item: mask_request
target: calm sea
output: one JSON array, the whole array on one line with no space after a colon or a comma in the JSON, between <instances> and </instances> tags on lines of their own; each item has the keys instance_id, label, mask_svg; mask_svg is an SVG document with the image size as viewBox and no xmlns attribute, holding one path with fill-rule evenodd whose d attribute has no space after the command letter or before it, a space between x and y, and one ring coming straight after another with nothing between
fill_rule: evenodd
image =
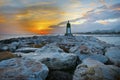
<instances>
[{"instance_id":1,"label":"calm sea","mask_svg":"<svg viewBox=\"0 0 120 80\"><path fill-rule=\"evenodd\" d=\"M23 37L27 37L34 36L33 34L0 34L0 40L8 39L13 38Z\"/></svg>"},{"instance_id":2,"label":"calm sea","mask_svg":"<svg viewBox=\"0 0 120 80\"><path fill-rule=\"evenodd\" d=\"M104 37L106 36L100 36L102 37L97 37L97 38L110 44L120 45L120 36L110 36Z\"/></svg>"}]
</instances>

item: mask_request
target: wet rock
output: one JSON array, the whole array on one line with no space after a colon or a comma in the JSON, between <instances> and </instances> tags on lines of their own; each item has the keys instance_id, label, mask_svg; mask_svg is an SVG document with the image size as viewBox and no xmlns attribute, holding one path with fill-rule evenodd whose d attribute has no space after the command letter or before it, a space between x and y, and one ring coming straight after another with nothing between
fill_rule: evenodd
<instances>
[{"instance_id":1,"label":"wet rock","mask_svg":"<svg viewBox=\"0 0 120 80\"><path fill-rule=\"evenodd\" d=\"M64 53L58 54L54 53L56 54L49 54L51 55L44 54L48 56L44 56L44 57L40 59L41 62L45 64L51 69L56 70L56 69L59 70L68 69L75 68L75 67L77 63L77 56L73 54L68 54ZM42 56L42 55L41 54L41 56Z\"/></svg>"},{"instance_id":2,"label":"wet rock","mask_svg":"<svg viewBox=\"0 0 120 80\"><path fill-rule=\"evenodd\" d=\"M87 58L89 58L99 61L103 63L106 63L108 60L109 59L105 56L101 54L78 54L79 59L82 61Z\"/></svg>"},{"instance_id":3,"label":"wet rock","mask_svg":"<svg viewBox=\"0 0 120 80\"><path fill-rule=\"evenodd\" d=\"M48 71L48 69L45 65L39 62L36 62L32 60L17 58L12 58L14 59L5 60L1 62L0 63L0 73L3 73L1 74L0 75L1 80L45 80L46 76L47 77L49 69Z\"/></svg>"},{"instance_id":4,"label":"wet rock","mask_svg":"<svg viewBox=\"0 0 120 80\"><path fill-rule=\"evenodd\" d=\"M57 44L51 43L53 44L48 44L48 45L41 48L37 50L33 53L26 54L22 54L22 56L28 58L33 59L39 61L40 61L45 64L51 69L55 69L59 70L64 69L74 68L76 65L78 57L74 54L70 54L63 52L63 50L58 47Z\"/></svg>"},{"instance_id":5,"label":"wet rock","mask_svg":"<svg viewBox=\"0 0 120 80\"><path fill-rule=\"evenodd\" d=\"M78 65L74 73L73 80L119 80L120 79L119 74L120 76L120 68L113 65L105 65L98 61L93 60L89 58L88 58L84 60L82 64Z\"/></svg>"},{"instance_id":6,"label":"wet rock","mask_svg":"<svg viewBox=\"0 0 120 80\"><path fill-rule=\"evenodd\" d=\"M105 52L105 56L109 58L110 61L114 64L118 66L120 66L120 48L114 47L110 47L112 48L108 48L106 54Z\"/></svg>"},{"instance_id":7,"label":"wet rock","mask_svg":"<svg viewBox=\"0 0 120 80\"><path fill-rule=\"evenodd\" d=\"M101 54L93 54L88 57L89 58L99 61L103 63L106 63L108 60L109 59L105 56Z\"/></svg>"}]
</instances>

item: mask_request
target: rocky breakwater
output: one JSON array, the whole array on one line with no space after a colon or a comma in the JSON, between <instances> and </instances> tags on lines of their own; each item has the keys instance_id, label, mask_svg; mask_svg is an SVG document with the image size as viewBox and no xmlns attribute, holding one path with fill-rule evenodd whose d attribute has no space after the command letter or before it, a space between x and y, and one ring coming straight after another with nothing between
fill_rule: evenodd
<instances>
[{"instance_id":1,"label":"rocky breakwater","mask_svg":"<svg viewBox=\"0 0 120 80\"><path fill-rule=\"evenodd\" d=\"M74 53L75 54L79 57L80 61L82 61L87 58L91 58L95 60L97 60L103 63L107 63L108 59L105 55L106 49L110 47L111 47L111 45L97 39L97 38L90 36L79 36L75 37L76 42L75 40L75 42L69 43L63 46L62 48L66 51L70 53Z\"/></svg>"},{"instance_id":2,"label":"rocky breakwater","mask_svg":"<svg viewBox=\"0 0 120 80\"><path fill-rule=\"evenodd\" d=\"M71 37L63 36L32 36L34 37L19 38L6 40L0 41L0 51L3 51L1 55L5 55L7 54L3 52L6 51L11 53L9 54L13 54L12 57L5 56L7 60L2 59L0 63L1 71L0 73L4 73L2 72L4 69L5 73L1 75L3 78L7 76L3 76L6 74L9 74L9 76L13 75L8 72L12 69L13 73L16 73L15 70L20 68L21 72L19 70L18 75L18 76L25 75L25 78L30 79L36 80L32 74L31 73L31 71L36 71L32 73L39 73L39 70L40 72L42 68L36 65L45 65L49 68L48 69L46 68L45 75L44 72L43 70L40 74L41 74L44 74L44 76L43 77L40 75L40 77L39 79L54 80L120 80L119 74L120 72L119 63L120 55L119 57L120 48L118 47L99 40L99 39L96 38L91 36L75 36ZM16 64L20 63L19 67L17 69L15 65L13 65L12 62ZM27 69L27 65L24 64L27 64L28 62L29 67ZM3 67L5 64L8 66L3 68ZM49 69L48 77L47 74L48 70ZM29 65L29 64L32 60L32 63ZM20 58L15 58L16 56ZM7 63L5 62L10 62L12 63ZM24 68L23 64L24 65L26 66ZM38 76L39 74L38 74L35 76ZM31 69L34 68L35 70ZM10 64L10 68L9 65L9 64ZM36 70L37 68L37 72Z\"/></svg>"}]
</instances>

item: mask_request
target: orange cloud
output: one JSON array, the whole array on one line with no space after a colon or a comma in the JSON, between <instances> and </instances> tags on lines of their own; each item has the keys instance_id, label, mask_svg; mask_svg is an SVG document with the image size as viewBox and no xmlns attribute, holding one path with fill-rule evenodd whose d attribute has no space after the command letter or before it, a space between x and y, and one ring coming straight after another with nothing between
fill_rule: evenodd
<instances>
[{"instance_id":1,"label":"orange cloud","mask_svg":"<svg viewBox=\"0 0 120 80\"><path fill-rule=\"evenodd\" d=\"M88 15L88 14L89 13L85 12L81 14L83 18L84 17Z\"/></svg>"},{"instance_id":2,"label":"orange cloud","mask_svg":"<svg viewBox=\"0 0 120 80\"><path fill-rule=\"evenodd\" d=\"M98 23L105 25L109 23L105 21L99 21Z\"/></svg>"},{"instance_id":3,"label":"orange cloud","mask_svg":"<svg viewBox=\"0 0 120 80\"><path fill-rule=\"evenodd\" d=\"M0 15L0 23L4 23L6 21L3 15Z\"/></svg>"},{"instance_id":4,"label":"orange cloud","mask_svg":"<svg viewBox=\"0 0 120 80\"><path fill-rule=\"evenodd\" d=\"M20 13L15 15L15 20L16 20L21 24L22 28L23 28L27 31L29 31L33 33L42 34L47 34L54 31L54 29L50 27L50 26L58 24L60 21L61 23L62 18L61 15L62 17L61 13L65 13L64 12L56 8L50 7L42 8L44 7L40 7L32 8L34 7L31 7L27 8Z\"/></svg>"},{"instance_id":5,"label":"orange cloud","mask_svg":"<svg viewBox=\"0 0 120 80\"><path fill-rule=\"evenodd\" d=\"M26 29L34 33L41 34L46 34L50 33L53 29L48 26L50 26L54 24L56 24L57 21L51 20L41 20L37 21L30 21L26 23L28 24L25 24L29 27L27 28Z\"/></svg>"},{"instance_id":6,"label":"orange cloud","mask_svg":"<svg viewBox=\"0 0 120 80\"><path fill-rule=\"evenodd\" d=\"M91 5L92 7L98 5L95 3L90 3L90 7Z\"/></svg>"},{"instance_id":7,"label":"orange cloud","mask_svg":"<svg viewBox=\"0 0 120 80\"><path fill-rule=\"evenodd\" d=\"M19 10L19 13L9 14L0 15L0 24L1 22L3 26L1 26L0 27L2 31L3 32L14 33L12 32L19 33L21 33L25 31L30 33L43 34L48 34L52 32L54 32L55 29L49 26L55 25L62 21L63 20L62 18L62 14L60 13L64 13L66 12L62 11L59 9L55 7L42 7L34 6L32 7L27 7L22 10ZM8 28L10 28L11 25L11 27L10 32ZM6 27L4 27L5 24ZM11 31L13 30L13 32ZM12 27L13 25L13 28Z\"/></svg>"},{"instance_id":8,"label":"orange cloud","mask_svg":"<svg viewBox=\"0 0 120 80\"><path fill-rule=\"evenodd\" d=\"M120 8L113 8L113 10L120 10Z\"/></svg>"},{"instance_id":9,"label":"orange cloud","mask_svg":"<svg viewBox=\"0 0 120 80\"><path fill-rule=\"evenodd\" d=\"M0 5L1 7L4 3L2 0L0 0Z\"/></svg>"}]
</instances>

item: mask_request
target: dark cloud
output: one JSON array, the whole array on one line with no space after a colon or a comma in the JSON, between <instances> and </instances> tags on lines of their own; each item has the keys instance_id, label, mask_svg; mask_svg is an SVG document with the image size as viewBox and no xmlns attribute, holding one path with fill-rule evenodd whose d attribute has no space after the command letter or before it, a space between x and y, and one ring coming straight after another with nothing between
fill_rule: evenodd
<instances>
[{"instance_id":1,"label":"dark cloud","mask_svg":"<svg viewBox=\"0 0 120 80\"><path fill-rule=\"evenodd\" d=\"M80 20L85 19L88 21L82 24L77 25L73 24L71 25L75 28L71 29L74 31L72 32L78 32L87 31L100 30L98 29L102 30L113 29L117 26L116 30L118 28L119 30L118 26L120 26L119 22L120 18L120 10L117 8L120 8L120 3L116 4L115 4L109 7L109 8L105 6L102 6L87 12L85 16L83 17L70 20L70 22L82 21ZM109 20L109 19L113 20L111 19L116 19L119 21L108 23L110 24L105 25L98 23L95 22L101 20L107 20L105 21ZM64 22L61 22L57 25L59 26L60 25L64 25L68 22L66 21L62 21ZM65 26L64 27L65 29Z\"/></svg>"},{"instance_id":2,"label":"dark cloud","mask_svg":"<svg viewBox=\"0 0 120 80\"><path fill-rule=\"evenodd\" d=\"M93 22L97 20L101 20L101 19L104 20L104 19L110 19L113 18L114 19L114 18L119 18L120 17L120 11L119 10L116 10L114 8L120 8L120 3L117 4L114 4L114 5L110 6L110 8L108 8L106 6L97 7L96 9L94 9L87 12L86 12L86 15L84 17L81 17L81 18L76 18L76 19L69 20L70 22L75 22L82 19L88 19L88 21L90 21ZM62 25L67 23L67 21L60 22L58 25ZM111 9L111 8L113 8Z\"/></svg>"},{"instance_id":3,"label":"dark cloud","mask_svg":"<svg viewBox=\"0 0 120 80\"><path fill-rule=\"evenodd\" d=\"M115 8L119 8L118 4L116 4L108 8L105 6L99 7L95 9L88 12L87 11L87 16L86 14L85 18L89 18L89 21L101 20L102 18L102 20L107 19L113 19L111 18L115 19L113 18L119 18L120 16L120 11L115 9ZM112 8L112 9L111 10L111 8Z\"/></svg>"},{"instance_id":4,"label":"dark cloud","mask_svg":"<svg viewBox=\"0 0 120 80\"><path fill-rule=\"evenodd\" d=\"M48 0L2 0L2 2L0 1L0 22L2 23L6 21L5 25L0 25L1 30L4 32L10 31L6 28L10 25L11 27L11 32L14 27L12 29L12 26L15 26L16 30L17 31L21 30L18 28L27 29L31 32L37 32L41 31L38 29L54 30L59 33L60 32L65 32L66 25L67 21L68 18L72 25L72 31L81 31L97 29L106 29L110 28L114 26L119 26L118 21L107 24L107 25L108 26L95 22L99 20L103 20L107 21L107 19L116 19L120 18L120 3L116 4L113 5L108 7L108 4L106 7L106 3L102 0L101 1L104 5L100 7L99 8L100 4L98 3L95 7L91 6L88 6L88 4L92 1L90 0L58 0L54 1ZM95 9L94 10L93 8L98 7ZM9 24L6 22L10 22ZM95 1L98 2L100 1ZM84 14L85 11L86 13ZM87 21L82 21L85 20ZM3 27L6 26L5 28ZM106 2L108 2L107 0ZM4 5L3 3L4 1ZM92 8L93 10L91 10ZM89 9L90 11L88 11ZM86 12L87 10L88 12ZM79 23L80 22L82 23ZM14 30L13 31L14 33Z\"/></svg>"},{"instance_id":5,"label":"dark cloud","mask_svg":"<svg viewBox=\"0 0 120 80\"><path fill-rule=\"evenodd\" d=\"M120 8L120 3L118 3L113 5L112 4L111 8Z\"/></svg>"},{"instance_id":6,"label":"dark cloud","mask_svg":"<svg viewBox=\"0 0 120 80\"><path fill-rule=\"evenodd\" d=\"M71 22L75 22L81 19L84 19L82 18L75 18L77 19L68 20ZM62 22L61 22L58 24L56 25L63 25L67 23L69 21L64 21Z\"/></svg>"}]
</instances>

